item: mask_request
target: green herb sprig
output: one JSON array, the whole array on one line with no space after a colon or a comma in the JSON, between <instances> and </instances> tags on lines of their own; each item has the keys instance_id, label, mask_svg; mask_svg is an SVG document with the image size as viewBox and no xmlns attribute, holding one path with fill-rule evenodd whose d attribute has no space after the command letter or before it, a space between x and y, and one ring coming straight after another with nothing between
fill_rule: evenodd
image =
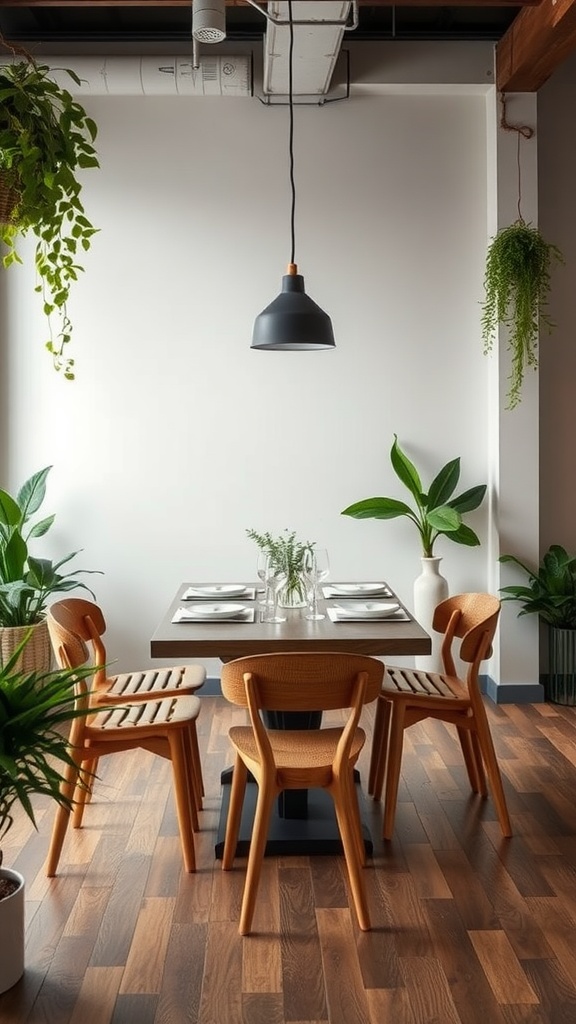
<instances>
[{"instance_id":1,"label":"green herb sprig","mask_svg":"<svg viewBox=\"0 0 576 1024\"><path fill-rule=\"evenodd\" d=\"M303 561L305 553L313 550L316 542L304 541L297 540L295 531L284 530L282 534L274 536L269 532L260 533L251 528L246 531L248 537L255 542L260 549L264 551L274 560L275 564L286 567L288 577L285 588L286 596L291 597L296 596L302 600L305 595L305 590L302 578Z\"/></svg>"}]
</instances>

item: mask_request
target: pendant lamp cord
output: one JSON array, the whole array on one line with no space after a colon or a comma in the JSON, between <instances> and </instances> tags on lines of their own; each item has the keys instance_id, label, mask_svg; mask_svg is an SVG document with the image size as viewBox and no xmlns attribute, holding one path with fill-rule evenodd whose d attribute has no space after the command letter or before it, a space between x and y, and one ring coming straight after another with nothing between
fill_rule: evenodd
<instances>
[{"instance_id":1,"label":"pendant lamp cord","mask_svg":"<svg viewBox=\"0 0 576 1024\"><path fill-rule=\"evenodd\" d=\"M294 120L293 97L293 63L294 31L292 15L292 0L288 0L289 30L289 58L288 77L289 99L289 156L291 196L291 254L290 263L295 265L295 217L296 195L294 172Z\"/></svg>"}]
</instances>

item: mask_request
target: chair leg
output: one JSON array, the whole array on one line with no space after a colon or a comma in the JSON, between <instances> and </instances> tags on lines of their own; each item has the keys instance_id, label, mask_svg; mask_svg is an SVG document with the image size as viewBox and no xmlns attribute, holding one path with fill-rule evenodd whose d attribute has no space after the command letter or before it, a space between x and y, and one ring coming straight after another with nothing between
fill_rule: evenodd
<instances>
[{"instance_id":1,"label":"chair leg","mask_svg":"<svg viewBox=\"0 0 576 1024\"><path fill-rule=\"evenodd\" d=\"M193 757L190 728L189 727L182 730L183 751L185 760L185 773L189 807L190 818L193 832L199 832L200 830L198 815L199 803L201 799L199 792L199 785L195 776L195 767L193 761Z\"/></svg>"},{"instance_id":2,"label":"chair leg","mask_svg":"<svg viewBox=\"0 0 576 1024\"><path fill-rule=\"evenodd\" d=\"M457 731L468 776L471 788L474 793L478 793L482 792L482 786L483 770L481 762L478 761L477 751L472 741L472 737L469 729L462 727L457 727Z\"/></svg>"},{"instance_id":3,"label":"chair leg","mask_svg":"<svg viewBox=\"0 0 576 1024\"><path fill-rule=\"evenodd\" d=\"M194 776L198 793L198 810L202 810L202 799L205 794L205 790L204 786L201 760L199 750L196 723L194 722L190 725L189 733L194 771Z\"/></svg>"},{"instance_id":4,"label":"chair leg","mask_svg":"<svg viewBox=\"0 0 576 1024\"><path fill-rule=\"evenodd\" d=\"M74 829L82 827L84 810L86 805L91 800L95 778L95 773L98 766L98 757L90 760L84 761L80 769L73 797L74 807L72 814L72 825Z\"/></svg>"},{"instance_id":5,"label":"chair leg","mask_svg":"<svg viewBox=\"0 0 576 1024\"><path fill-rule=\"evenodd\" d=\"M264 778L258 783L258 794L248 860L243 898L240 918L239 933L247 936L250 932L254 913L261 870L269 829L269 825L273 804L279 790L273 782L269 782Z\"/></svg>"},{"instance_id":6,"label":"chair leg","mask_svg":"<svg viewBox=\"0 0 576 1024\"><path fill-rule=\"evenodd\" d=\"M236 755L231 787L224 846L222 865L222 870L228 870L232 868L236 851L247 780L247 769L240 757Z\"/></svg>"},{"instance_id":7,"label":"chair leg","mask_svg":"<svg viewBox=\"0 0 576 1024\"><path fill-rule=\"evenodd\" d=\"M385 804L384 808L383 839L391 840L393 833L402 757L405 708L403 703L395 702L392 708L386 770Z\"/></svg>"},{"instance_id":8,"label":"chair leg","mask_svg":"<svg viewBox=\"0 0 576 1024\"><path fill-rule=\"evenodd\" d=\"M168 736L172 765L172 770L175 800L185 869L188 872L192 872L196 869L192 819L191 814L191 795L189 791L188 770L185 745L184 729L169 731Z\"/></svg>"},{"instance_id":9,"label":"chair leg","mask_svg":"<svg viewBox=\"0 0 576 1024\"><path fill-rule=\"evenodd\" d=\"M346 788L346 801L350 817L350 823L355 841L359 860L362 867L366 864L366 854L365 845L362 832L362 823L359 804L359 800L354 779L354 769L352 765L350 771L340 781L342 786Z\"/></svg>"},{"instance_id":10,"label":"chair leg","mask_svg":"<svg viewBox=\"0 0 576 1024\"><path fill-rule=\"evenodd\" d=\"M470 734L471 743L474 753L475 761L477 768L479 787L478 791L481 796L486 797L487 795L487 787L483 760L477 733L474 729Z\"/></svg>"},{"instance_id":11,"label":"chair leg","mask_svg":"<svg viewBox=\"0 0 576 1024\"><path fill-rule=\"evenodd\" d=\"M484 708L481 714L476 713L477 732L478 740L486 768L493 798L503 835L510 838L513 834L503 787L501 775L488 723L485 717Z\"/></svg>"},{"instance_id":12,"label":"chair leg","mask_svg":"<svg viewBox=\"0 0 576 1024\"><path fill-rule=\"evenodd\" d=\"M364 931L370 930L371 926L363 874L363 864L358 855L358 848L354 822L355 816L354 807L350 804L351 798L356 801L356 792L350 794L350 784L343 779L339 780L335 779L330 789L333 798L337 821L342 841L352 897L360 929ZM356 806L356 815L358 810Z\"/></svg>"},{"instance_id":13,"label":"chair leg","mask_svg":"<svg viewBox=\"0 0 576 1024\"><path fill-rule=\"evenodd\" d=\"M56 812L46 864L46 875L53 878L56 874L70 815L70 807L63 805L58 805ZM72 801L78 780L80 769L79 764L70 764L65 766L63 773L64 781L61 785L60 792L67 800Z\"/></svg>"},{"instance_id":14,"label":"chair leg","mask_svg":"<svg viewBox=\"0 0 576 1024\"><path fill-rule=\"evenodd\" d=\"M369 769L367 791L369 795L373 795L377 768L382 744L382 735L383 731L382 724L383 710L381 706L383 698L379 697L376 703Z\"/></svg>"}]
</instances>

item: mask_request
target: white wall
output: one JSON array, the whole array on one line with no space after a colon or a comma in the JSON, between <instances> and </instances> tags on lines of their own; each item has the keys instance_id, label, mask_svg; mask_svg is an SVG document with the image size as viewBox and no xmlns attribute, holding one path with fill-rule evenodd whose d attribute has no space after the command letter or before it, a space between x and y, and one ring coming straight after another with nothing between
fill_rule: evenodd
<instances>
[{"instance_id":1,"label":"white wall","mask_svg":"<svg viewBox=\"0 0 576 1024\"><path fill-rule=\"evenodd\" d=\"M332 316L338 348L330 353L262 353L249 350L253 317L277 294L290 252L286 107L266 108L255 99L90 97L83 102L99 125L100 171L86 172L83 196L87 214L100 228L71 301L77 380L70 384L55 374L42 347L45 331L29 264L0 275L9 430L3 448L5 486L14 487L36 468L53 463L45 509L57 511L52 549L85 549L78 563L103 570L94 587L109 620L109 651L124 666L149 663L149 638L181 580L233 580L253 577L255 550L244 530L289 528L329 548L334 576L385 576L409 605L420 554L417 534L408 522L357 522L339 515L349 502L378 493L403 496L387 456L395 432L428 480L450 457L462 456L462 489L489 480L488 403L491 361L481 353L480 306L487 235L486 102L480 90L383 90L376 86L353 93L348 101L296 109L297 259L309 293ZM469 550L442 539L436 547L452 592L487 587L495 554L486 546ZM468 520L486 542L488 503Z\"/></svg>"}]
</instances>

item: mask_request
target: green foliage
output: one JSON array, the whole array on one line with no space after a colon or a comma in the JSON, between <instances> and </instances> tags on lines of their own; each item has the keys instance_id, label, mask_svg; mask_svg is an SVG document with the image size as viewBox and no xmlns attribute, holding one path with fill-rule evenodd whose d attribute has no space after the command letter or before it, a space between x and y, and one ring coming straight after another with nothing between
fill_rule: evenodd
<instances>
[{"instance_id":1,"label":"green foliage","mask_svg":"<svg viewBox=\"0 0 576 1024\"><path fill-rule=\"evenodd\" d=\"M36 238L35 264L39 282L35 290L42 294L44 312L48 319L50 338L45 347L52 353L55 369L63 371L65 378L74 379L73 360L63 353L71 337L72 325L66 311L71 286L83 270L77 255L88 250L96 230L87 218L80 198L81 186L76 177L77 171L99 166L93 143L97 133L97 126L67 90L61 88L50 76L50 68L29 59L0 67L0 174L16 191L19 199L11 223L0 225L0 238L8 248L2 260L5 267L22 261L16 249L17 237L32 231ZM54 313L58 316L59 328L54 338L51 320ZM79 85L79 78L66 68L68 75Z\"/></svg>"},{"instance_id":2,"label":"green foliage","mask_svg":"<svg viewBox=\"0 0 576 1024\"><path fill-rule=\"evenodd\" d=\"M545 325L549 334L554 325L545 311L550 287L550 271L553 262L565 262L562 254L556 246L546 242L537 229L520 220L498 232L489 246L486 259L484 286L485 292L482 314L482 334L485 353L492 349L500 322L509 329L508 345L512 353L512 360L508 394L508 408L512 409L519 404L525 369L537 367L537 348L540 323Z\"/></svg>"},{"instance_id":3,"label":"green foliage","mask_svg":"<svg viewBox=\"0 0 576 1024\"><path fill-rule=\"evenodd\" d=\"M443 534L456 543L471 546L479 545L479 538L473 530L463 523L462 516L480 505L485 495L487 485L478 485L453 498L460 474L460 459L456 458L445 465L433 480L427 492L423 490L419 472L399 446L396 434L390 453L391 464L397 476L410 492L415 502L415 508L400 500L387 497L368 498L354 503L340 513L358 519L391 519L405 516L414 523L420 535L423 557L432 557L435 540Z\"/></svg>"},{"instance_id":4,"label":"green foliage","mask_svg":"<svg viewBox=\"0 0 576 1024\"><path fill-rule=\"evenodd\" d=\"M576 629L576 557L569 554L561 545L551 545L545 554L539 567L533 570L513 555L502 555L498 561L513 563L525 572L528 578L528 585L512 585L501 588L502 600L519 601L522 607L517 615L536 614L547 624L554 627L568 629Z\"/></svg>"},{"instance_id":5,"label":"green foliage","mask_svg":"<svg viewBox=\"0 0 576 1024\"><path fill-rule=\"evenodd\" d=\"M274 561L276 565L286 567L288 577L285 589L286 594L290 596L294 595L300 598L305 598L305 590L302 577L304 553L314 550L315 542L303 542L296 539L295 531L290 532L287 528L281 535L274 537L269 532L261 533L251 529L246 531L248 537L256 543L259 548L267 553Z\"/></svg>"},{"instance_id":6,"label":"green foliage","mask_svg":"<svg viewBox=\"0 0 576 1024\"><path fill-rule=\"evenodd\" d=\"M51 467L47 467L34 474L23 484L15 498L0 489L0 627L9 627L30 625L41 621L49 598L52 594L83 588L94 597L92 591L69 572L60 573L61 568L73 559L79 552L72 552L56 563L32 556L29 551L30 540L44 536L53 524L55 516L50 515L30 524L31 518L38 512L44 500L46 487L46 479ZM89 570L76 570L77 573L85 573Z\"/></svg>"},{"instance_id":7,"label":"green foliage","mask_svg":"<svg viewBox=\"0 0 576 1024\"><path fill-rule=\"evenodd\" d=\"M31 630L5 665L0 661L0 838L6 834L12 824L12 807L19 802L35 826L35 817L30 797L34 794L45 795L53 798L60 804L70 807L72 803L60 793L60 785L63 780L62 768L73 763L67 749L67 738L62 726L74 718L87 715L90 710L79 702L76 707L75 686L76 680L88 678L94 671L94 666L89 665L73 670L60 670L45 672L23 672L18 667L18 661L31 635Z\"/></svg>"}]
</instances>

